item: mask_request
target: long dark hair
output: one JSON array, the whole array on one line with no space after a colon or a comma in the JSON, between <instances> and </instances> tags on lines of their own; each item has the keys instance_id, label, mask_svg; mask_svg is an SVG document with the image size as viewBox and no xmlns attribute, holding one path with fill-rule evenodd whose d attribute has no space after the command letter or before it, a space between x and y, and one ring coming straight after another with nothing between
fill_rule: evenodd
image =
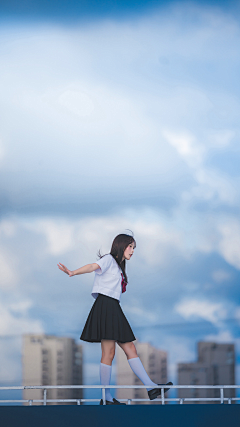
<instances>
[{"instance_id":1,"label":"long dark hair","mask_svg":"<svg viewBox=\"0 0 240 427\"><path fill-rule=\"evenodd\" d=\"M110 253L113 257L121 269L123 273L126 282L128 282L126 271L125 258L122 262L123 255L126 248L132 243L136 244L134 237L126 234L118 234L114 239L112 243L112 245ZM102 257L99 250L98 256L101 258Z\"/></svg>"}]
</instances>

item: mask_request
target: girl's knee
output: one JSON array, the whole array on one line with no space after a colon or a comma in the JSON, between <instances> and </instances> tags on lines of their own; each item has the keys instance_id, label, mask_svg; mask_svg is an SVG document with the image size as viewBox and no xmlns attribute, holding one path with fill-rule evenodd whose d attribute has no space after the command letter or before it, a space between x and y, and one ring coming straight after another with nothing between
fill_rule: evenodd
<instances>
[{"instance_id":1,"label":"girl's knee","mask_svg":"<svg viewBox=\"0 0 240 427\"><path fill-rule=\"evenodd\" d=\"M115 348L113 348L110 353L110 357L112 358L113 361L115 354Z\"/></svg>"},{"instance_id":2,"label":"girl's knee","mask_svg":"<svg viewBox=\"0 0 240 427\"><path fill-rule=\"evenodd\" d=\"M106 349L107 348L103 349L102 350L102 357L106 358L112 361L114 359L115 353L115 348L110 348Z\"/></svg>"},{"instance_id":3,"label":"girl's knee","mask_svg":"<svg viewBox=\"0 0 240 427\"><path fill-rule=\"evenodd\" d=\"M102 354L101 360L101 364L102 363L109 365L113 365L112 364L114 358L114 355L109 354L105 355L107 354Z\"/></svg>"},{"instance_id":4,"label":"girl's knee","mask_svg":"<svg viewBox=\"0 0 240 427\"><path fill-rule=\"evenodd\" d=\"M130 342L122 346L122 348L124 351L127 357L130 358L138 357L136 348L133 342Z\"/></svg>"}]
</instances>

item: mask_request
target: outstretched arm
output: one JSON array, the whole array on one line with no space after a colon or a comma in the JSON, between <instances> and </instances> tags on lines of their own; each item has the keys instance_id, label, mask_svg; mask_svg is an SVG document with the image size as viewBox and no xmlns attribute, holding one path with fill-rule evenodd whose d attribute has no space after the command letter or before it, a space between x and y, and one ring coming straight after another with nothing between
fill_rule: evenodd
<instances>
[{"instance_id":1,"label":"outstretched arm","mask_svg":"<svg viewBox=\"0 0 240 427\"><path fill-rule=\"evenodd\" d=\"M96 263L88 264L76 270L72 271L70 271L67 267L60 263L59 262L58 267L59 269L65 273L68 274L69 277L76 275L88 273L90 273L100 268L98 264Z\"/></svg>"}]
</instances>

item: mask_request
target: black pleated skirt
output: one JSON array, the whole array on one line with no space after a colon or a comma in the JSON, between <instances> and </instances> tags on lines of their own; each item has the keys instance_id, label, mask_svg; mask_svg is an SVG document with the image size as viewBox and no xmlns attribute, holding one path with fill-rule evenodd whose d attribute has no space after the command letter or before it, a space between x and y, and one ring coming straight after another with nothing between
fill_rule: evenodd
<instances>
[{"instance_id":1,"label":"black pleated skirt","mask_svg":"<svg viewBox=\"0 0 240 427\"><path fill-rule=\"evenodd\" d=\"M102 339L113 340L122 343L134 341L136 339L128 322L120 306L119 301L115 299L105 295L99 294L93 305L86 322L82 333L80 339L84 341L91 342L101 342Z\"/></svg>"}]
</instances>

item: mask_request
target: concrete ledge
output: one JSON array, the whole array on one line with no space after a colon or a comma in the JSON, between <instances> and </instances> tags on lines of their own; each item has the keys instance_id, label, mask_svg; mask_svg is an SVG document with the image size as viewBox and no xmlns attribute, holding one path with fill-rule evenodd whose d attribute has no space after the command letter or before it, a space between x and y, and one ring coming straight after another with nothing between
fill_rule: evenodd
<instances>
[{"instance_id":1,"label":"concrete ledge","mask_svg":"<svg viewBox=\"0 0 240 427\"><path fill-rule=\"evenodd\" d=\"M240 427L240 405L236 404L232 405L186 405L146 406L147 405L122 406L99 406L95 405L77 406L51 406L31 407L9 406L0 407L0 419L1 427L82 427L137 427L141 426L152 427L160 426L169 427L224 427L228 426L235 427Z\"/></svg>"}]
</instances>

